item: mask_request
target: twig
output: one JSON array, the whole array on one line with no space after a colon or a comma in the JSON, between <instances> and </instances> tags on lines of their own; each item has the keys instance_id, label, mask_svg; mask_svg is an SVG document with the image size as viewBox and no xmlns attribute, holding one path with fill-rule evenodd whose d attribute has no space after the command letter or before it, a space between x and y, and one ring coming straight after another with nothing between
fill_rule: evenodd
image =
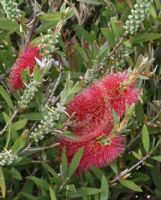
<instances>
[{"instance_id":1,"label":"twig","mask_svg":"<svg viewBox=\"0 0 161 200\"><path fill-rule=\"evenodd\" d=\"M9 120L4 127L0 132L0 136L3 135L4 131L5 132L9 125L16 116L18 112L18 108L17 110L15 110L13 114Z\"/></svg>"},{"instance_id":2,"label":"twig","mask_svg":"<svg viewBox=\"0 0 161 200\"><path fill-rule=\"evenodd\" d=\"M57 79L53 89L49 97L48 98L48 99L44 107L45 110L46 106L48 106L50 101L54 94L56 90L58 85L60 82L61 76L62 78L62 74L60 71L59 77Z\"/></svg>"},{"instance_id":3,"label":"twig","mask_svg":"<svg viewBox=\"0 0 161 200\"><path fill-rule=\"evenodd\" d=\"M72 9L75 15L79 25L83 24L81 23L81 19L79 14L78 11L70 0L65 0L65 1Z\"/></svg>"},{"instance_id":4,"label":"twig","mask_svg":"<svg viewBox=\"0 0 161 200\"><path fill-rule=\"evenodd\" d=\"M132 140L131 141L128 145L127 144L126 150L129 149L134 142L139 139L141 134L139 134Z\"/></svg>"},{"instance_id":5,"label":"twig","mask_svg":"<svg viewBox=\"0 0 161 200\"><path fill-rule=\"evenodd\" d=\"M39 14L37 11L38 9L36 0L30 0L30 3L32 7L33 13L33 17L29 23L30 24L26 24L29 28L29 30L25 38L26 38L25 40L24 49L27 47L31 40L32 35L36 27L37 21L37 16L41 15L42 13L42 12L39 8Z\"/></svg>"},{"instance_id":6,"label":"twig","mask_svg":"<svg viewBox=\"0 0 161 200\"><path fill-rule=\"evenodd\" d=\"M121 37L120 38L116 45L114 46L112 51L108 54L106 59L109 59L112 55L113 57L113 53L114 55L117 51L120 45L121 45L125 38L125 35L124 35Z\"/></svg>"},{"instance_id":7,"label":"twig","mask_svg":"<svg viewBox=\"0 0 161 200\"><path fill-rule=\"evenodd\" d=\"M126 169L123 171L112 180L109 182L111 186L115 183L119 181L121 179L129 174L130 174L131 171L136 168L142 164L144 164L144 161L150 157L150 154L148 154L144 157L131 167L127 169Z\"/></svg>"},{"instance_id":8,"label":"twig","mask_svg":"<svg viewBox=\"0 0 161 200\"><path fill-rule=\"evenodd\" d=\"M49 146L40 147L36 148L28 148L28 147L22 151L21 152L20 154L28 152L32 153L35 152L47 150L51 148L55 147L59 145L59 143L55 143Z\"/></svg>"}]
</instances>

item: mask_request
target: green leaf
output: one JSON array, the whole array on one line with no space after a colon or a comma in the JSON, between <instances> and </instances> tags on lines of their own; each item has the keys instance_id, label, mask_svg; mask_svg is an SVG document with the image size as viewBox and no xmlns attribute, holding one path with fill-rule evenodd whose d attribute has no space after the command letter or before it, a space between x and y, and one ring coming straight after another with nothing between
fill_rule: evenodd
<instances>
[{"instance_id":1,"label":"green leaf","mask_svg":"<svg viewBox=\"0 0 161 200\"><path fill-rule=\"evenodd\" d=\"M15 32L19 32L19 26L17 22L15 21L13 21L10 19L5 18L1 17L0 20L0 29L7 31L9 31L11 33Z\"/></svg>"},{"instance_id":2,"label":"green leaf","mask_svg":"<svg viewBox=\"0 0 161 200\"><path fill-rule=\"evenodd\" d=\"M146 174L142 172L136 171L137 172L133 172L133 180L137 181L136 182L140 181L141 182L145 182L149 180L150 178L151 177Z\"/></svg>"},{"instance_id":3,"label":"green leaf","mask_svg":"<svg viewBox=\"0 0 161 200\"><path fill-rule=\"evenodd\" d=\"M142 158L142 156L138 153L134 151L132 151L133 156L139 160L143 159Z\"/></svg>"},{"instance_id":4,"label":"green leaf","mask_svg":"<svg viewBox=\"0 0 161 200\"><path fill-rule=\"evenodd\" d=\"M144 111L143 107L141 103L137 103L139 104L136 104L135 108L135 112L137 121L143 124L144 120Z\"/></svg>"},{"instance_id":5,"label":"green leaf","mask_svg":"<svg viewBox=\"0 0 161 200\"><path fill-rule=\"evenodd\" d=\"M91 172L87 171L86 170L84 174L86 179L91 186L94 186L95 185L95 181L93 176Z\"/></svg>"},{"instance_id":6,"label":"green leaf","mask_svg":"<svg viewBox=\"0 0 161 200\"><path fill-rule=\"evenodd\" d=\"M141 187L137 185L133 182L128 180L120 180L120 183L124 186L134 191L138 192L142 192L144 191L140 188Z\"/></svg>"},{"instance_id":7,"label":"green leaf","mask_svg":"<svg viewBox=\"0 0 161 200\"><path fill-rule=\"evenodd\" d=\"M101 189L100 200L108 200L109 196L109 188L107 180L105 176L102 176L101 185Z\"/></svg>"},{"instance_id":8,"label":"green leaf","mask_svg":"<svg viewBox=\"0 0 161 200\"><path fill-rule=\"evenodd\" d=\"M156 144L154 148L154 151L158 148L161 143L161 137L160 137Z\"/></svg>"},{"instance_id":9,"label":"green leaf","mask_svg":"<svg viewBox=\"0 0 161 200\"><path fill-rule=\"evenodd\" d=\"M42 120L43 118L43 113L27 113L23 114L21 114L20 113L19 118L30 120L32 121L35 120Z\"/></svg>"},{"instance_id":10,"label":"green leaf","mask_svg":"<svg viewBox=\"0 0 161 200\"><path fill-rule=\"evenodd\" d=\"M48 169L46 170L54 177L58 178L59 177L55 170L49 165L46 163L41 164L43 165L44 169Z\"/></svg>"},{"instance_id":11,"label":"green leaf","mask_svg":"<svg viewBox=\"0 0 161 200\"><path fill-rule=\"evenodd\" d=\"M2 167L0 167L0 187L3 199L4 197L5 199L6 191L6 186L5 182L4 175Z\"/></svg>"},{"instance_id":12,"label":"green leaf","mask_svg":"<svg viewBox=\"0 0 161 200\"><path fill-rule=\"evenodd\" d=\"M66 153L66 149L64 148L62 152L61 158L62 168L62 174L63 178L66 178L67 176L68 167L68 163Z\"/></svg>"},{"instance_id":13,"label":"green leaf","mask_svg":"<svg viewBox=\"0 0 161 200\"><path fill-rule=\"evenodd\" d=\"M82 148L79 149L79 150L74 156L69 166L68 173L68 177L71 177L73 175L77 168L82 157L84 149Z\"/></svg>"},{"instance_id":14,"label":"green leaf","mask_svg":"<svg viewBox=\"0 0 161 200\"><path fill-rule=\"evenodd\" d=\"M10 97L10 96L2 86L0 86L0 94L2 97L6 102L8 106L12 109L13 109L13 103L11 98Z\"/></svg>"},{"instance_id":15,"label":"green leaf","mask_svg":"<svg viewBox=\"0 0 161 200\"><path fill-rule=\"evenodd\" d=\"M16 122L12 123L12 128L16 131L24 128L28 121L27 119L23 119L21 120L20 120Z\"/></svg>"},{"instance_id":16,"label":"green leaf","mask_svg":"<svg viewBox=\"0 0 161 200\"><path fill-rule=\"evenodd\" d=\"M56 23L61 20L62 14L61 12L53 12L51 13L46 13L40 16L39 19L43 21L49 21L56 22Z\"/></svg>"},{"instance_id":17,"label":"green leaf","mask_svg":"<svg viewBox=\"0 0 161 200\"><path fill-rule=\"evenodd\" d=\"M82 39L88 41L89 42L93 42L93 38L92 38L90 33L82 27L78 25L76 25L75 24L74 29L79 39L82 40Z\"/></svg>"},{"instance_id":18,"label":"green leaf","mask_svg":"<svg viewBox=\"0 0 161 200\"><path fill-rule=\"evenodd\" d=\"M151 41L158 39L160 39L161 38L161 34L157 33L148 33L144 34L138 34L133 38L132 39L132 43L134 44L138 44L144 42L142 43L146 42Z\"/></svg>"},{"instance_id":19,"label":"green leaf","mask_svg":"<svg viewBox=\"0 0 161 200\"><path fill-rule=\"evenodd\" d=\"M142 131L142 140L145 151L148 152L149 150L150 142L149 133L147 128L146 125L144 125Z\"/></svg>"},{"instance_id":20,"label":"green leaf","mask_svg":"<svg viewBox=\"0 0 161 200\"><path fill-rule=\"evenodd\" d=\"M48 182L42 179L43 178L39 178L32 176L28 176L26 177L28 180L32 180L38 187L47 191L49 187L48 183L46 183Z\"/></svg>"},{"instance_id":21,"label":"green leaf","mask_svg":"<svg viewBox=\"0 0 161 200\"><path fill-rule=\"evenodd\" d=\"M108 52L109 48L108 42L106 42L100 47L98 55L96 56L96 60L97 58L100 63L103 59L104 61L104 59L107 55L107 50Z\"/></svg>"},{"instance_id":22,"label":"green leaf","mask_svg":"<svg viewBox=\"0 0 161 200\"><path fill-rule=\"evenodd\" d=\"M20 181L21 179L22 181L22 177L20 173L16 168L12 167L11 172L12 177L15 178L15 179Z\"/></svg>"},{"instance_id":23,"label":"green leaf","mask_svg":"<svg viewBox=\"0 0 161 200\"><path fill-rule=\"evenodd\" d=\"M6 114L8 113L2 112L3 117L6 123L10 120L10 117Z\"/></svg>"},{"instance_id":24,"label":"green leaf","mask_svg":"<svg viewBox=\"0 0 161 200\"><path fill-rule=\"evenodd\" d=\"M74 198L83 197L84 191L83 190L85 189L76 189L78 190L67 193L70 194L68 196L72 198ZM86 191L87 195L91 196L92 195L99 194L100 193L100 189L94 188L92 188L86 187Z\"/></svg>"},{"instance_id":25,"label":"green leaf","mask_svg":"<svg viewBox=\"0 0 161 200\"><path fill-rule=\"evenodd\" d=\"M110 166L112 170L115 174L118 174L118 166L116 162L112 162L110 165Z\"/></svg>"},{"instance_id":26,"label":"green leaf","mask_svg":"<svg viewBox=\"0 0 161 200\"><path fill-rule=\"evenodd\" d=\"M149 12L155 21L157 18L157 14L155 9L153 5L151 3L149 10Z\"/></svg>"},{"instance_id":27,"label":"green leaf","mask_svg":"<svg viewBox=\"0 0 161 200\"><path fill-rule=\"evenodd\" d=\"M118 19L115 17L111 17L110 20L112 29L115 36L115 41L120 37L123 32L123 26L122 22L116 20Z\"/></svg>"},{"instance_id":28,"label":"green leaf","mask_svg":"<svg viewBox=\"0 0 161 200\"><path fill-rule=\"evenodd\" d=\"M12 149L14 153L18 153L20 150L24 148L28 140L28 130L24 130L24 131L20 137L16 140L12 148Z\"/></svg>"},{"instance_id":29,"label":"green leaf","mask_svg":"<svg viewBox=\"0 0 161 200\"><path fill-rule=\"evenodd\" d=\"M38 65L35 65L34 70L34 74L33 72L34 76L34 80L39 81L40 79L40 71Z\"/></svg>"},{"instance_id":30,"label":"green leaf","mask_svg":"<svg viewBox=\"0 0 161 200\"><path fill-rule=\"evenodd\" d=\"M81 2L89 4L100 5L104 4L103 0L78 0L76 1Z\"/></svg>"},{"instance_id":31,"label":"green leaf","mask_svg":"<svg viewBox=\"0 0 161 200\"><path fill-rule=\"evenodd\" d=\"M155 169L153 169L151 170L151 174L153 181L153 182L157 188L158 189L160 189L161 187L161 183L160 172Z\"/></svg>"},{"instance_id":32,"label":"green leaf","mask_svg":"<svg viewBox=\"0 0 161 200\"><path fill-rule=\"evenodd\" d=\"M87 55L84 49L80 47L75 45L75 49L77 50L84 61L88 62L89 60Z\"/></svg>"},{"instance_id":33,"label":"green leaf","mask_svg":"<svg viewBox=\"0 0 161 200\"><path fill-rule=\"evenodd\" d=\"M161 162L161 156L155 156L151 157L152 159L157 161Z\"/></svg>"},{"instance_id":34,"label":"green leaf","mask_svg":"<svg viewBox=\"0 0 161 200\"><path fill-rule=\"evenodd\" d=\"M37 197L36 197L29 193L21 192L20 194L27 198L29 200L38 200Z\"/></svg>"},{"instance_id":35,"label":"green leaf","mask_svg":"<svg viewBox=\"0 0 161 200\"><path fill-rule=\"evenodd\" d=\"M114 122L114 125L118 125L116 124L120 123L120 117L116 115L118 114L112 109L112 114Z\"/></svg>"},{"instance_id":36,"label":"green leaf","mask_svg":"<svg viewBox=\"0 0 161 200\"><path fill-rule=\"evenodd\" d=\"M155 3L158 9L161 11L161 4L159 0L155 0Z\"/></svg>"},{"instance_id":37,"label":"green leaf","mask_svg":"<svg viewBox=\"0 0 161 200\"><path fill-rule=\"evenodd\" d=\"M161 190L159 190L155 189L155 192L156 196L160 198L161 200Z\"/></svg>"},{"instance_id":38,"label":"green leaf","mask_svg":"<svg viewBox=\"0 0 161 200\"><path fill-rule=\"evenodd\" d=\"M80 81L76 82L73 86L73 81L71 79L70 74L69 74L66 81L64 88L61 92L60 95L60 103L63 105L67 104L72 98L73 97L75 93L77 93L82 89L83 83Z\"/></svg>"},{"instance_id":39,"label":"green leaf","mask_svg":"<svg viewBox=\"0 0 161 200\"><path fill-rule=\"evenodd\" d=\"M103 170L100 169L95 167L92 167L91 171L92 171L97 178L101 180L101 179L104 174Z\"/></svg>"},{"instance_id":40,"label":"green leaf","mask_svg":"<svg viewBox=\"0 0 161 200\"><path fill-rule=\"evenodd\" d=\"M108 42L111 48L115 46L115 39L113 31L112 31L107 28L102 28L101 30L103 35Z\"/></svg>"},{"instance_id":41,"label":"green leaf","mask_svg":"<svg viewBox=\"0 0 161 200\"><path fill-rule=\"evenodd\" d=\"M62 13L60 12L54 12L50 13L46 13L42 15L39 18L41 22L42 20L42 25L35 31L38 33L46 32L49 29L54 28L57 24L62 18ZM33 40L33 42L37 41L42 37L37 37L37 38Z\"/></svg>"},{"instance_id":42,"label":"green leaf","mask_svg":"<svg viewBox=\"0 0 161 200\"><path fill-rule=\"evenodd\" d=\"M54 191L50 185L49 188L51 200L56 200L55 192Z\"/></svg>"}]
</instances>

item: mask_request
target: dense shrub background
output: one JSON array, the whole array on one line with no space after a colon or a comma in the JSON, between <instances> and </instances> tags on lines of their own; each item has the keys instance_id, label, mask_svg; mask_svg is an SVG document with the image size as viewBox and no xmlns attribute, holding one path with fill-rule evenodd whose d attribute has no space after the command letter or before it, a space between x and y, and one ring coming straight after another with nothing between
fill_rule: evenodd
<instances>
[{"instance_id":1,"label":"dense shrub background","mask_svg":"<svg viewBox=\"0 0 161 200\"><path fill-rule=\"evenodd\" d=\"M159 0L154 0L138 29L133 35L125 34L123 26L136 1L132 0L121 1L117 0L45 0L18 0L18 5L21 15L13 13L11 20L6 14L1 5L0 10L0 108L0 199L13 200L40 200L87 199L104 200L108 199L115 200L151 199L156 200L161 198L161 91L161 48L160 44L161 38L161 4ZM57 139L63 134L72 136L67 129L68 121L63 113L64 106L74 95L94 81L113 71L133 70L138 67L138 63L141 55L152 61L154 57L153 64L145 65L144 70L139 76L138 84L142 91L140 100L135 107L135 111L124 131L127 139L126 149L123 155L110 165L101 169L94 168L78 177L74 173L81 157L79 152L68 166L64 151L61 157L61 162L59 162L58 144ZM34 70L34 76L41 80L41 84L35 96L26 109L19 109L18 104L27 87L15 92L11 91L8 86L9 73L13 64L21 51L30 43L39 45L46 34L50 36L43 47L43 52L53 64L46 70L42 81L38 70ZM54 122L54 128L40 142L30 144L29 135L40 122L52 106L56 106L56 102L60 102L62 106L58 113L58 120ZM23 76L27 86L32 78L25 72ZM11 160L9 149L19 157L15 161ZM55 31L58 35L56 41L53 32L47 29ZM3 167L3 160L6 161ZM43 106L47 104L48 108Z\"/></svg>"}]
</instances>

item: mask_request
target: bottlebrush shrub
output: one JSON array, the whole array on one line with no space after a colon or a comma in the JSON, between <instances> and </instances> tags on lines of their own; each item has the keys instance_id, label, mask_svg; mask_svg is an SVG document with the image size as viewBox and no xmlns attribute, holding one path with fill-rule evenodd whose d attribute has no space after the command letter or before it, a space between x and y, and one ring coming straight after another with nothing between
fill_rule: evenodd
<instances>
[{"instance_id":1,"label":"bottlebrush shrub","mask_svg":"<svg viewBox=\"0 0 161 200\"><path fill-rule=\"evenodd\" d=\"M113 110L121 117L126 110L126 105L130 105L136 102L139 95L139 91L132 82L126 86L123 85L128 81L129 75L124 72L123 73L119 73L107 75L103 80L97 82L77 95L68 105L67 108L68 113L74 120L71 129L74 133L74 134L79 136L77 141L69 141L61 140L61 148L66 147L66 150L69 163L74 155L81 147L84 147L83 157L78 168L78 171L83 171L89 169L93 166L102 167L111 162L119 155L123 152L124 147L123 143L123 139L121 136L117 137L116 136L111 139L110 143L102 145L97 141L101 137L105 137L107 140L111 137L110 134L114 126L113 122L112 111Z\"/></svg>"},{"instance_id":2,"label":"bottlebrush shrub","mask_svg":"<svg viewBox=\"0 0 161 200\"><path fill-rule=\"evenodd\" d=\"M41 50L37 47L28 47L21 53L13 66L11 70L9 81L9 85L12 90L17 90L22 88L23 87L22 76L22 72L28 68L30 69L30 73L32 73L35 65L36 63L35 57L37 57L40 51Z\"/></svg>"}]
</instances>

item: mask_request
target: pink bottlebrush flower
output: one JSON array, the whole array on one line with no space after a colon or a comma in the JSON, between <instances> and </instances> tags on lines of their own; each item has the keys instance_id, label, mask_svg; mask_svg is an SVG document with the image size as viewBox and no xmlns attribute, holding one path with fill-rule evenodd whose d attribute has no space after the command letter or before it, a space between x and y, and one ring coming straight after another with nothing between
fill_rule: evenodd
<instances>
[{"instance_id":1,"label":"pink bottlebrush flower","mask_svg":"<svg viewBox=\"0 0 161 200\"><path fill-rule=\"evenodd\" d=\"M71 129L75 134L79 136L83 136L89 139L91 136L95 137L100 135L104 131L108 134L110 133L113 127L112 109L120 116L124 114L126 110L126 104L130 105L136 102L138 98L139 92L137 88L133 85L130 85L123 89L121 87L123 82L127 81L129 76L125 73L118 73L114 74L107 75L103 80L97 82L91 86L87 88L74 97L68 105L67 107L67 111L70 116L73 116L74 121L72 125Z\"/></svg>"},{"instance_id":2,"label":"pink bottlebrush flower","mask_svg":"<svg viewBox=\"0 0 161 200\"><path fill-rule=\"evenodd\" d=\"M23 85L21 74L23 70L24 71L28 66L30 70L30 73L32 73L35 65L36 64L35 57L37 57L40 51L41 50L37 47L28 47L27 49L22 52L16 61L11 70L10 76L9 83L10 88L14 90L20 89L24 86Z\"/></svg>"},{"instance_id":3,"label":"pink bottlebrush flower","mask_svg":"<svg viewBox=\"0 0 161 200\"><path fill-rule=\"evenodd\" d=\"M103 135L103 142L102 144L101 139L97 139L84 142L80 141L77 141L61 140L60 145L61 151L65 146L66 150L66 154L68 159L69 164L75 154L80 148L84 147L84 150L83 155L78 167L77 171L78 173L83 172L90 169L94 166L98 168L103 167L104 167L109 164L122 154L124 150L125 138L124 136L114 136L108 141L109 136L105 135ZM107 139L107 143L103 143L106 141Z\"/></svg>"}]
</instances>

